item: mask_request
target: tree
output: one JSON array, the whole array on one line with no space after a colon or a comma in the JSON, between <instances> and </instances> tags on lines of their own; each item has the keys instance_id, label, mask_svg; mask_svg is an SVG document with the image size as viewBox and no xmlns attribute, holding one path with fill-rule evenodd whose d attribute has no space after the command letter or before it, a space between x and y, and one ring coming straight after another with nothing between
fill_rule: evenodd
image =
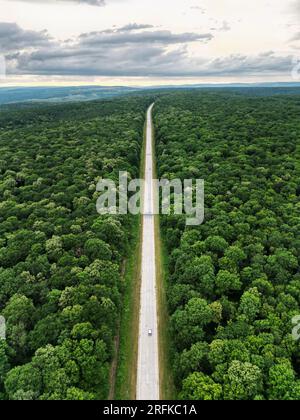
<instances>
[{"instance_id":1,"label":"tree","mask_svg":"<svg viewBox=\"0 0 300 420\"><path fill-rule=\"evenodd\" d=\"M204 332L203 327L204 327L213 321L214 313L212 309L209 305L206 300L199 298L192 298L185 306L184 308L176 311L171 318L171 325L177 345L182 349L192 345L198 341L202 341L204 337Z\"/></svg>"},{"instance_id":2,"label":"tree","mask_svg":"<svg viewBox=\"0 0 300 420\"><path fill-rule=\"evenodd\" d=\"M205 255L200 257L195 257L194 259L187 263L183 274L182 275L182 282L186 283L191 284L206 296L209 296L213 294L215 277L214 272L214 266L211 257Z\"/></svg>"},{"instance_id":3,"label":"tree","mask_svg":"<svg viewBox=\"0 0 300 420\"><path fill-rule=\"evenodd\" d=\"M291 364L288 360L282 360L280 363L276 364L270 369L269 374L269 390L268 395L270 400L298 400L300 396L300 380L296 381L296 376Z\"/></svg>"},{"instance_id":4,"label":"tree","mask_svg":"<svg viewBox=\"0 0 300 420\"><path fill-rule=\"evenodd\" d=\"M101 260L111 260L112 256L112 253L108 244L107 244L103 241L99 239L90 239L88 240L87 240L84 246L84 250L86 255L92 260L98 259Z\"/></svg>"},{"instance_id":5,"label":"tree","mask_svg":"<svg viewBox=\"0 0 300 420\"><path fill-rule=\"evenodd\" d=\"M195 372L189 376L183 381L182 390L180 398L184 400L201 400L205 401L210 400L220 400L222 396L222 386L216 383L208 376L204 374L199 372Z\"/></svg>"},{"instance_id":6,"label":"tree","mask_svg":"<svg viewBox=\"0 0 300 420\"><path fill-rule=\"evenodd\" d=\"M237 245L233 245L226 249L225 254L224 254L227 259L233 262L236 266L240 266L241 267L243 262L244 262L247 257L244 251Z\"/></svg>"},{"instance_id":7,"label":"tree","mask_svg":"<svg viewBox=\"0 0 300 420\"><path fill-rule=\"evenodd\" d=\"M239 361L233 361L230 366L227 374L225 378L224 393L224 398L230 400L252 400L256 397L260 395L263 390L263 379L261 370L258 367L247 362L243 363Z\"/></svg>"},{"instance_id":8,"label":"tree","mask_svg":"<svg viewBox=\"0 0 300 420\"><path fill-rule=\"evenodd\" d=\"M47 239L45 247L49 257L52 260L56 260L62 255L63 251L63 245L62 240L59 236L55 235L50 239L48 241Z\"/></svg>"},{"instance_id":9,"label":"tree","mask_svg":"<svg viewBox=\"0 0 300 420\"><path fill-rule=\"evenodd\" d=\"M93 394L88 392L84 392L84 391L75 387L74 387L67 389L67 392L65 400L80 401L96 400L96 396Z\"/></svg>"},{"instance_id":10,"label":"tree","mask_svg":"<svg viewBox=\"0 0 300 420\"><path fill-rule=\"evenodd\" d=\"M42 377L40 371L31 364L25 364L25 365L16 367L9 371L6 378L5 383L5 389L9 399L12 400L17 400L22 399L29 400L33 400L37 399L40 394L42 387Z\"/></svg>"},{"instance_id":11,"label":"tree","mask_svg":"<svg viewBox=\"0 0 300 420\"><path fill-rule=\"evenodd\" d=\"M29 327L32 323L35 310L33 303L30 299L23 295L19 294L16 294L11 297L3 311L3 314L6 320L8 326L15 325L21 323L27 327Z\"/></svg>"},{"instance_id":12,"label":"tree","mask_svg":"<svg viewBox=\"0 0 300 420\"><path fill-rule=\"evenodd\" d=\"M200 343L193 344L189 350L185 350L181 353L180 357L175 363L175 368L178 373L178 377L186 377L190 374L196 371L200 371L204 370L208 363L207 359L209 348L208 344L204 342L198 342Z\"/></svg>"},{"instance_id":13,"label":"tree","mask_svg":"<svg viewBox=\"0 0 300 420\"><path fill-rule=\"evenodd\" d=\"M100 219L95 222L92 227L93 231L105 242L110 244L116 247L122 247L126 246L126 240L125 242L124 232L122 231L121 224L118 220L115 220L110 217L105 220Z\"/></svg>"},{"instance_id":14,"label":"tree","mask_svg":"<svg viewBox=\"0 0 300 420\"><path fill-rule=\"evenodd\" d=\"M210 251L217 253L219 255L225 254L224 253L225 251L228 246L228 244L226 240L223 237L219 236L211 236L206 239L205 244L207 250Z\"/></svg>"},{"instance_id":15,"label":"tree","mask_svg":"<svg viewBox=\"0 0 300 420\"><path fill-rule=\"evenodd\" d=\"M226 270L220 270L217 275L215 282L216 280L217 293L220 295L225 294L231 291L241 290L240 289L242 285L239 277L237 274L231 273Z\"/></svg>"},{"instance_id":16,"label":"tree","mask_svg":"<svg viewBox=\"0 0 300 420\"><path fill-rule=\"evenodd\" d=\"M242 295L240 303L239 310L240 313L245 315L248 322L251 323L255 320L256 316L259 314L261 307L261 296L257 288L253 288L251 289L250 289Z\"/></svg>"}]
</instances>

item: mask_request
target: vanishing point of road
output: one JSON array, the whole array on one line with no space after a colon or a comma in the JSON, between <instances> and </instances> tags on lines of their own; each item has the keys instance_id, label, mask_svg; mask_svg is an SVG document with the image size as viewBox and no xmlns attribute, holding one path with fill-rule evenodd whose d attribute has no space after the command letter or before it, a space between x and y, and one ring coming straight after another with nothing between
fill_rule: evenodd
<instances>
[{"instance_id":1,"label":"vanishing point of road","mask_svg":"<svg viewBox=\"0 0 300 420\"><path fill-rule=\"evenodd\" d=\"M143 203L144 207L143 216L142 249L142 260L140 302L139 336L138 347L137 380L136 400L159 400L160 395L159 388L158 322L157 311L156 267L155 250L155 227L154 204L153 165L153 140L152 117L152 111L154 104L149 107L147 114L146 141L145 164L145 187L143 193Z\"/></svg>"}]
</instances>

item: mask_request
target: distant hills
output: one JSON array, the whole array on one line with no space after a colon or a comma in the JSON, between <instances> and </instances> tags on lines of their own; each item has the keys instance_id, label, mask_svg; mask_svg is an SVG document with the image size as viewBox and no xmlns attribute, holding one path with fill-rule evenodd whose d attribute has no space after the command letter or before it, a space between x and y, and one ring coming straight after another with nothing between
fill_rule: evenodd
<instances>
[{"instance_id":1,"label":"distant hills","mask_svg":"<svg viewBox=\"0 0 300 420\"><path fill-rule=\"evenodd\" d=\"M193 89L210 88L215 89L219 88L226 89L273 88L280 88L282 93L292 92L290 88L297 88L295 93L300 93L300 83L274 83L265 83L249 84L245 83L223 84L209 84L179 85L176 86L172 85L145 87L137 87L115 86L110 87L100 86L85 86L63 87L0 87L0 105L18 103L30 103L39 102L54 103L71 102L86 101L109 98L135 92L140 92L144 90L183 89Z\"/></svg>"},{"instance_id":2,"label":"distant hills","mask_svg":"<svg viewBox=\"0 0 300 420\"><path fill-rule=\"evenodd\" d=\"M79 87L18 87L0 88L0 105L21 102L52 102L56 103L63 102L86 101L107 98L133 92L138 89L127 87L113 87L91 86L81 86Z\"/></svg>"}]
</instances>

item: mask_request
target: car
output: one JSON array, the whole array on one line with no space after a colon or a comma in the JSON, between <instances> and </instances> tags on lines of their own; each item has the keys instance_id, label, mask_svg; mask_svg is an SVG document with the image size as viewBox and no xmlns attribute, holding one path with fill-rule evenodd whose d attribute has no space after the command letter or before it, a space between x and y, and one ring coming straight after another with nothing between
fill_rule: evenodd
<instances>
[{"instance_id":1,"label":"car","mask_svg":"<svg viewBox=\"0 0 300 420\"><path fill-rule=\"evenodd\" d=\"M148 336L152 336L153 334L153 333L152 329L149 329L148 332Z\"/></svg>"}]
</instances>

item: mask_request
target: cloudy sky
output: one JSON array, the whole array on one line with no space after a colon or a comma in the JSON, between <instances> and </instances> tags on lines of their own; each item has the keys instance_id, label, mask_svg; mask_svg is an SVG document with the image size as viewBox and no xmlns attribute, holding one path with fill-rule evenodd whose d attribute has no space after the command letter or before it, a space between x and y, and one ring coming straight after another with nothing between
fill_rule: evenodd
<instances>
[{"instance_id":1,"label":"cloudy sky","mask_svg":"<svg viewBox=\"0 0 300 420\"><path fill-rule=\"evenodd\" d=\"M292 69L300 56L300 0L107 0L0 0L0 65L6 62L6 78L0 76L1 85L73 84L137 85L220 82L293 81Z\"/></svg>"}]
</instances>

